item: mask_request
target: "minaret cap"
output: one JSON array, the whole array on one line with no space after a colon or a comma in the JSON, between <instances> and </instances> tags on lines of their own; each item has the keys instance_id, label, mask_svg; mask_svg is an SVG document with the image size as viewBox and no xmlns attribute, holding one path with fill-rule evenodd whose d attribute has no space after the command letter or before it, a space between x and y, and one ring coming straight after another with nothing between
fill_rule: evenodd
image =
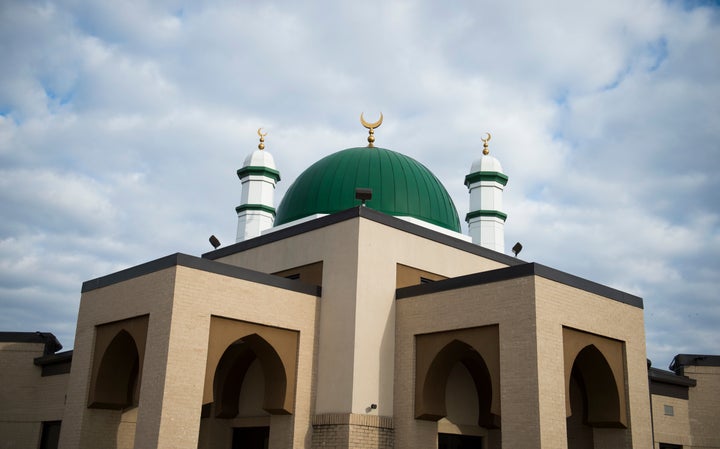
<instances>
[{"instance_id":1,"label":"minaret cap","mask_svg":"<svg viewBox=\"0 0 720 449\"><path fill-rule=\"evenodd\" d=\"M374 143L375 139L374 134L374 129L378 127L382 124L383 120L383 115L381 111L379 120L373 123L366 122L364 118L363 113L361 113L360 120L363 126L369 130L368 143L367 147L371 148L374 147Z\"/></svg>"}]
</instances>

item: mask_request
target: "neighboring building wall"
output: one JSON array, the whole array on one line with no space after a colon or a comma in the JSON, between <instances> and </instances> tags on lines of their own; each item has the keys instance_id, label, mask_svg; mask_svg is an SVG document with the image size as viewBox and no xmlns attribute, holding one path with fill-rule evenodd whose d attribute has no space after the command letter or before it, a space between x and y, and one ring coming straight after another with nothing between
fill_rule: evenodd
<instances>
[{"instance_id":1,"label":"neighboring building wall","mask_svg":"<svg viewBox=\"0 0 720 449\"><path fill-rule=\"evenodd\" d=\"M720 422L720 366L698 366L690 365L683 368L684 375L696 380L697 386L689 389L688 411L690 424L690 433L692 437L691 447L701 449L720 449L720 430L718 426ZM719 360L719 356L710 356Z\"/></svg>"},{"instance_id":2,"label":"neighboring building wall","mask_svg":"<svg viewBox=\"0 0 720 449\"><path fill-rule=\"evenodd\" d=\"M661 443L674 444L682 446L685 448L691 448L691 433L688 409L688 401L689 400L654 394L652 396L652 409L655 449L659 449ZM671 407L672 412L666 407Z\"/></svg>"},{"instance_id":3,"label":"neighboring building wall","mask_svg":"<svg viewBox=\"0 0 720 449\"><path fill-rule=\"evenodd\" d=\"M0 449L12 449L37 448L40 444L43 422L62 420L65 403L65 394L69 375L65 374L41 377L42 369L33 363L34 358L44 355L46 345L42 343L30 343L0 342Z\"/></svg>"}]
</instances>

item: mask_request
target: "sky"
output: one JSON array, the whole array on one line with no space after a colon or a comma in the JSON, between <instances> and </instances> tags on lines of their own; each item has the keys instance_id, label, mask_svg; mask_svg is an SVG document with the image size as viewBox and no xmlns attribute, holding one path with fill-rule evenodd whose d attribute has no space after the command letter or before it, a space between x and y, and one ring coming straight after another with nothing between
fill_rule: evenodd
<instances>
[{"instance_id":1,"label":"sky","mask_svg":"<svg viewBox=\"0 0 720 449\"><path fill-rule=\"evenodd\" d=\"M266 149L273 155L283 178L276 189L276 204L299 173L320 158L344 148L366 145L367 132L358 121L361 111L370 122L383 113L385 122L375 132L377 146L396 150L427 165L447 187L462 218L468 211L468 192L463 183L473 161L481 156L483 133L491 132L490 149L510 179L504 193L506 249L518 241L524 245L521 257L643 297L648 356L656 367L665 368L677 353L720 353L720 3L703 1L483 1L151 1L115 2L4 0L0 2L0 330L54 332L66 349L72 348L82 282L176 252L198 256L212 249L207 238L214 233L224 245L234 243L241 187L235 172L258 144L257 128L267 130Z\"/></svg>"}]
</instances>

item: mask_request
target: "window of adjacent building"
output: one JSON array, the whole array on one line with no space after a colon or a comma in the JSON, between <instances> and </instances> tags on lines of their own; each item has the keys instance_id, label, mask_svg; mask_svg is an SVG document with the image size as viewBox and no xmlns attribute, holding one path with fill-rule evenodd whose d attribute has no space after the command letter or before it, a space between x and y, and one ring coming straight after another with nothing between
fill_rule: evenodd
<instances>
[{"instance_id":1,"label":"window of adjacent building","mask_svg":"<svg viewBox=\"0 0 720 449\"><path fill-rule=\"evenodd\" d=\"M61 425L61 421L47 421L42 423L42 431L41 438L40 449L56 449L58 448L60 429Z\"/></svg>"},{"instance_id":2,"label":"window of adjacent building","mask_svg":"<svg viewBox=\"0 0 720 449\"><path fill-rule=\"evenodd\" d=\"M664 415L669 416L674 416L674 407L670 405L664 405Z\"/></svg>"},{"instance_id":3,"label":"window of adjacent building","mask_svg":"<svg viewBox=\"0 0 720 449\"><path fill-rule=\"evenodd\" d=\"M659 449L683 449L683 446L681 445L665 443L659 443Z\"/></svg>"}]
</instances>

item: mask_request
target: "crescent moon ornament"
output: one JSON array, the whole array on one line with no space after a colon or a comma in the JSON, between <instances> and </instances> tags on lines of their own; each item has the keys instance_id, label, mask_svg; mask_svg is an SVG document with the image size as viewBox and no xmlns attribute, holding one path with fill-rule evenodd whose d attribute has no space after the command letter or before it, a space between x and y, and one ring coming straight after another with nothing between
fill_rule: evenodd
<instances>
[{"instance_id":1,"label":"crescent moon ornament","mask_svg":"<svg viewBox=\"0 0 720 449\"><path fill-rule=\"evenodd\" d=\"M383 115L381 111L379 120L374 123L368 123L364 118L363 113L361 113L360 119L363 126L367 128L368 129L374 129L378 127L382 124L383 120Z\"/></svg>"},{"instance_id":2,"label":"crescent moon ornament","mask_svg":"<svg viewBox=\"0 0 720 449\"><path fill-rule=\"evenodd\" d=\"M489 147L488 143L491 139L492 135L488 132L487 132L485 133L487 137L481 139L483 142L483 153L484 155L488 155L489 153Z\"/></svg>"},{"instance_id":3,"label":"crescent moon ornament","mask_svg":"<svg viewBox=\"0 0 720 449\"><path fill-rule=\"evenodd\" d=\"M373 123L370 123L365 120L363 113L361 113L360 120L362 125L369 130L368 143L368 147L374 147L374 143L375 139L374 134L374 129L378 127L382 124L383 120L383 115L381 111L379 120Z\"/></svg>"},{"instance_id":4,"label":"crescent moon ornament","mask_svg":"<svg viewBox=\"0 0 720 449\"><path fill-rule=\"evenodd\" d=\"M259 151L260 150L264 150L265 147L264 142L264 137L267 136L267 132L263 133L261 132L262 130L262 128L258 128L257 133L258 134L260 138L260 142L258 146Z\"/></svg>"}]
</instances>

